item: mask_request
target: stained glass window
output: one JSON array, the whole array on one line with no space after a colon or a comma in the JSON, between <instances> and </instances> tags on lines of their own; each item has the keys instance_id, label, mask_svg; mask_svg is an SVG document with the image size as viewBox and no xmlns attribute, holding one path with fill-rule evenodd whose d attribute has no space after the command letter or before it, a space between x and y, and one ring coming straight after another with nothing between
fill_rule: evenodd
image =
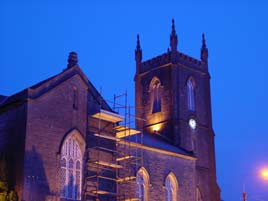
<instances>
[{"instance_id":1,"label":"stained glass window","mask_svg":"<svg viewBox=\"0 0 268 201\"><path fill-rule=\"evenodd\" d=\"M60 177L61 181L60 179L61 184L65 184L66 180L66 169L67 165L66 167L66 162L65 158L62 158L61 161L61 168ZM66 188L63 186L61 189L61 194L62 196L66 196Z\"/></svg>"},{"instance_id":2,"label":"stained glass window","mask_svg":"<svg viewBox=\"0 0 268 201\"><path fill-rule=\"evenodd\" d=\"M166 201L177 201L177 195L178 187L176 178L174 174L172 173L170 173L167 177L165 182L166 194Z\"/></svg>"},{"instance_id":3,"label":"stained glass window","mask_svg":"<svg viewBox=\"0 0 268 201\"><path fill-rule=\"evenodd\" d=\"M142 168L138 171L137 175L137 179L138 193L138 197L140 201L148 201L148 195L149 181L149 177L147 171L143 168Z\"/></svg>"},{"instance_id":4,"label":"stained glass window","mask_svg":"<svg viewBox=\"0 0 268 201\"><path fill-rule=\"evenodd\" d=\"M74 136L70 136L72 137L67 138L64 143L61 150L61 172L60 176L61 188L61 197L64 198L77 200L81 200L81 179L82 177L81 172L82 156L80 147L77 141Z\"/></svg>"}]
</instances>

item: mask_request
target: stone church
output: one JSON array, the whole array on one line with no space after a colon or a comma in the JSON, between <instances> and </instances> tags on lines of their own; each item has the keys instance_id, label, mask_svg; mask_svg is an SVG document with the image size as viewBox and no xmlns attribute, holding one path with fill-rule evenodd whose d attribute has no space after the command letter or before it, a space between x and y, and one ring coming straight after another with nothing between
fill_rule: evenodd
<instances>
[{"instance_id":1,"label":"stone church","mask_svg":"<svg viewBox=\"0 0 268 201\"><path fill-rule=\"evenodd\" d=\"M175 28L173 19L170 37L170 47L165 53L143 62L139 35L137 39L137 45L135 50L136 72L134 76L135 86L135 114L130 114L129 110L126 105L117 103L115 98L114 102L110 103L102 97L78 65L78 58L75 52L70 52L67 68L58 74L10 96L0 96L0 196L8 192L15 191L19 201L139 201L220 201L220 190L217 184L216 177L214 134L212 126L212 119L210 85L210 75L208 69L208 51L203 34L200 60L182 53L178 48L178 39ZM135 127L130 121L135 121Z\"/></svg>"}]
</instances>

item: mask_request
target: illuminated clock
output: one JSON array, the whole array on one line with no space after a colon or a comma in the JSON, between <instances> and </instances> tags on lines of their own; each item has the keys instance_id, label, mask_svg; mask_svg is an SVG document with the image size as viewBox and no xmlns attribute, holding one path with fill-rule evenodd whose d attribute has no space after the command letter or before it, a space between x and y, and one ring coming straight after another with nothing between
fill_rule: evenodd
<instances>
[{"instance_id":1,"label":"illuminated clock","mask_svg":"<svg viewBox=\"0 0 268 201\"><path fill-rule=\"evenodd\" d=\"M190 119L188 123L189 125L192 129L196 129L197 124L195 119Z\"/></svg>"}]
</instances>

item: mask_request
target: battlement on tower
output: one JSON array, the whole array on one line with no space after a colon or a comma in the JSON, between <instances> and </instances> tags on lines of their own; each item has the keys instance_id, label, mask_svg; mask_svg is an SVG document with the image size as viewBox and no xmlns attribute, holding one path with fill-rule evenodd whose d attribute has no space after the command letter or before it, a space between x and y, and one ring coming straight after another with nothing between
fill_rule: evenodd
<instances>
[{"instance_id":1,"label":"battlement on tower","mask_svg":"<svg viewBox=\"0 0 268 201\"><path fill-rule=\"evenodd\" d=\"M143 73L147 71L152 69L170 64L178 64L185 65L194 69L203 71L208 68L206 63L202 61L189 56L180 52L173 53L169 51L169 52L163 54L153 58L145 61L140 64L140 73ZM175 55L173 57L172 53L173 54Z\"/></svg>"},{"instance_id":2,"label":"battlement on tower","mask_svg":"<svg viewBox=\"0 0 268 201\"><path fill-rule=\"evenodd\" d=\"M176 65L177 66L183 66L195 70L206 73L208 72L208 49L206 45L205 35L203 33L202 36L202 44L200 54L200 60L189 56L178 51L178 37L175 28L175 23L173 18L172 20L172 30L170 36L170 47L166 53L145 61L142 61L142 50L141 48L139 35L137 35L137 43L135 51L136 69L136 74L143 73L144 73L153 69L169 65L172 66Z\"/></svg>"},{"instance_id":3,"label":"battlement on tower","mask_svg":"<svg viewBox=\"0 0 268 201\"><path fill-rule=\"evenodd\" d=\"M203 70L207 69L207 63L203 61L197 59L189 56L180 52L177 52L178 57L177 55L179 61L175 63L177 63L187 65L187 66L201 70Z\"/></svg>"},{"instance_id":4,"label":"battlement on tower","mask_svg":"<svg viewBox=\"0 0 268 201\"><path fill-rule=\"evenodd\" d=\"M142 73L157 67L165 65L171 63L171 56L170 52L168 52L148 60L141 63L140 66L140 72Z\"/></svg>"}]
</instances>

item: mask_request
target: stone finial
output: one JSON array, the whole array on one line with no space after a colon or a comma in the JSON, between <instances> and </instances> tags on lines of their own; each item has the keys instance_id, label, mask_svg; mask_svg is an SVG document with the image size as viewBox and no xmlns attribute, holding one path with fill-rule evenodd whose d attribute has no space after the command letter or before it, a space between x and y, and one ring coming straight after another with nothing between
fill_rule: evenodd
<instances>
[{"instance_id":1,"label":"stone finial","mask_svg":"<svg viewBox=\"0 0 268 201\"><path fill-rule=\"evenodd\" d=\"M172 52L177 51L178 39L175 28L175 22L173 18L172 21L172 30L170 36L170 44L171 50Z\"/></svg>"},{"instance_id":2,"label":"stone finial","mask_svg":"<svg viewBox=\"0 0 268 201\"><path fill-rule=\"evenodd\" d=\"M70 68L77 65L78 61L78 57L76 52L73 51L69 53L68 61L68 65L67 68Z\"/></svg>"},{"instance_id":3,"label":"stone finial","mask_svg":"<svg viewBox=\"0 0 268 201\"><path fill-rule=\"evenodd\" d=\"M172 34L176 34L175 26L175 22L173 17L172 22Z\"/></svg>"},{"instance_id":4,"label":"stone finial","mask_svg":"<svg viewBox=\"0 0 268 201\"><path fill-rule=\"evenodd\" d=\"M208 49L206 45L206 42L204 32L202 35L202 43L201 52L201 56L200 56L202 61L207 62L208 60Z\"/></svg>"},{"instance_id":5,"label":"stone finial","mask_svg":"<svg viewBox=\"0 0 268 201\"><path fill-rule=\"evenodd\" d=\"M140 45L140 41L139 34L137 36L137 42L135 52L135 59L137 63L141 62L142 60L142 50Z\"/></svg>"},{"instance_id":6,"label":"stone finial","mask_svg":"<svg viewBox=\"0 0 268 201\"><path fill-rule=\"evenodd\" d=\"M205 48L206 46L206 42L204 32L202 35L202 48Z\"/></svg>"},{"instance_id":7,"label":"stone finial","mask_svg":"<svg viewBox=\"0 0 268 201\"><path fill-rule=\"evenodd\" d=\"M139 50L141 49L140 45L140 41L139 34L137 34L137 44L136 49Z\"/></svg>"}]
</instances>

